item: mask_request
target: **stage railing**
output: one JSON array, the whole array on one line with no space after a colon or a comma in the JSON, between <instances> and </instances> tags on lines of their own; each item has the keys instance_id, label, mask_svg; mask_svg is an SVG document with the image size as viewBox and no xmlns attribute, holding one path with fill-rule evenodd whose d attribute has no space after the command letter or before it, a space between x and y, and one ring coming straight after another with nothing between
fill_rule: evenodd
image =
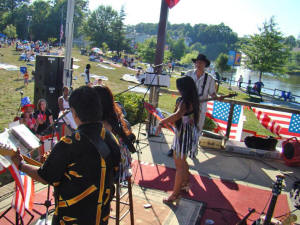
<instances>
[{"instance_id":1,"label":"stage railing","mask_svg":"<svg viewBox=\"0 0 300 225\"><path fill-rule=\"evenodd\" d=\"M300 114L300 110L288 108L287 107L275 106L262 104L249 102L231 99L225 99L221 102L225 102L230 103L230 111L229 115L227 128L225 137L226 136L228 138L230 133L232 122L234 109L234 105L240 105L244 106L261 108L266 109L275 110L275 111L291 113L296 114ZM169 94L174 95L179 95L178 91L167 90L165 89L160 89L160 92Z\"/></svg>"}]
</instances>

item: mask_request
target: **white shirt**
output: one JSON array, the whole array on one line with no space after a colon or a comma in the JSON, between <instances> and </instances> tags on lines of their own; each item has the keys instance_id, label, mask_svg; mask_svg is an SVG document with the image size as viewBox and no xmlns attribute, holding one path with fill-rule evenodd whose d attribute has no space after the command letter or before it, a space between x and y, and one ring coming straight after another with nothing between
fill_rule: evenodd
<instances>
[{"instance_id":1,"label":"white shirt","mask_svg":"<svg viewBox=\"0 0 300 225\"><path fill-rule=\"evenodd\" d=\"M202 92L205 75L204 73L198 80L198 78L196 72L196 70L191 70L186 73L186 76L190 76L195 82L198 93L199 99L199 101L206 99L210 96L212 96L215 92L216 94L215 85L215 81L213 77L209 74L208 73L206 84L204 88L203 94L201 97ZM201 133L204 124L206 111L207 111L207 102L202 102L204 103L200 103L200 109L199 127Z\"/></svg>"}]
</instances>

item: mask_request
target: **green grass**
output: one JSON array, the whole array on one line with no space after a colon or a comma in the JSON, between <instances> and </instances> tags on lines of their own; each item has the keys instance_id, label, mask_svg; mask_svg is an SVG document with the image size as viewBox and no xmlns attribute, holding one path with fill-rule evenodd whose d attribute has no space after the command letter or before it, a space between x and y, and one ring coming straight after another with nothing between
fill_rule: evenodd
<instances>
[{"instance_id":1,"label":"green grass","mask_svg":"<svg viewBox=\"0 0 300 225\"><path fill-rule=\"evenodd\" d=\"M14 118L16 114L20 101L20 96L19 91L23 91L25 96L29 96L33 103L33 99L34 82L29 83L28 87L24 87L22 78L19 71L12 71L0 70L0 131L3 131ZM80 75L84 70L86 64L91 64L90 73L100 75L106 76L110 79L104 83L109 86L113 93L115 94L127 89L131 85L135 85L121 80L120 79L124 73L134 74L134 71L128 69L123 67L112 70L108 70L97 66L98 62L92 62L88 61L88 56L81 56L79 49L74 48L72 51L72 57L81 60L73 63L81 67L74 71L73 77L77 77L79 79L73 81L73 87L76 88L84 84L84 77ZM4 56L0 56L0 63L5 63L20 66L27 66L31 79L32 77L31 72L35 69L34 66L28 66L22 61L18 61L19 56L19 52L16 52L12 46L8 48L1 48L0 51ZM244 129L253 130L262 135L270 135L272 134L261 126L253 113L249 110L245 110L246 121L244 123ZM159 108L171 112L173 111L176 98L176 96L166 94L162 94L159 98ZM248 95L242 92L238 91L238 96L234 98L238 100L248 101L250 100ZM229 94L231 91L226 87L221 85L219 89L219 94ZM176 78L172 77L171 78L170 90L176 90L176 83L175 85ZM180 75L180 72L176 72L177 75ZM148 100L147 96L146 100Z\"/></svg>"},{"instance_id":2,"label":"green grass","mask_svg":"<svg viewBox=\"0 0 300 225\"><path fill-rule=\"evenodd\" d=\"M27 87L24 87L23 80L19 71L12 71L0 70L0 132L2 132L15 117L20 103L20 91L24 92L24 96L29 96L33 103L34 98L34 83L32 80ZM98 63L88 61L88 56L84 56L80 55L80 51L77 49L72 49L72 57L79 59L81 61L73 63L81 67L74 71L73 77L77 77L79 79L73 81L73 87L76 88L85 84L84 79L80 74L82 74L87 63L91 64L91 68L90 73L93 74L106 76L110 79L104 83L109 86L113 93L115 94L125 90L130 86L135 85L121 80L120 79L124 73L134 74L134 71L128 69L123 67L112 70L108 70L97 66ZM27 66L31 80L32 76L31 72L35 69L34 66L28 66L24 61L18 61L19 56L19 52L16 52L13 47L0 48L0 63L5 63L20 66ZM244 123L244 128L248 130L252 130L261 135L272 135L269 131L264 128L258 121L252 111L245 109L244 113L246 120ZM162 94L159 98L159 108L169 112L173 112L175 103L177 96L173 96L168 94ZM0 186L11 181L11 177L8 171L0 176ZM249 97L244 93L238 91L238 96L234 98L239 100L250 101ZM224 86L220 86L219 94L227 94L231 92L229 89ZM175 84L176 78L172 77L171 78L170 90L176 90L176 86ZM175 74L180 75L180 70ZM148 101L148 96L145 100Z\"/></svg>"}]
</instances>

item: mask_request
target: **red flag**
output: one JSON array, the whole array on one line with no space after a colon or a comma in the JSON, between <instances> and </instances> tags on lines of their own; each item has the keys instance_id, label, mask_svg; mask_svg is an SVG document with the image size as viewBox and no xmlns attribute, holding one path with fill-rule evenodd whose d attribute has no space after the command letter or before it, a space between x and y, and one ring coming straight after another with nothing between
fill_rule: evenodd
<instances>
[{"instance_id":1,"label":"red flag","mask_svg":"<svg viewBox=\"0 0 300 225\"><path fill-rule=\"evenodd\" d=\"M179 1L180 0L165 0L167 4L170 9L176 5Z\"/></svg>"}]
</instances>

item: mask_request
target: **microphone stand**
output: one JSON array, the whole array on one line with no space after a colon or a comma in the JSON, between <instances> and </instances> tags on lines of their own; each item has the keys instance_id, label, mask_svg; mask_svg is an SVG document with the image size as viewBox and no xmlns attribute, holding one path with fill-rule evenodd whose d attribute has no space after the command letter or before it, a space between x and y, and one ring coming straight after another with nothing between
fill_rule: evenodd
<instances>
[{"instance_id":1,"label":"microphone stand","mask_svg":"<svg viewBox=\"0 0 300 225\"><path fill-rule=\"evenodd\" d=\"M128 88L128 89L118 93L114 95L114 97L118 96L131 90L132 89L133 89L144 84L145 79L142 79L140 84L138 84L130 88Z\"/></svg>"},{"instance_id":2,"label":"microphone stand","mask_svg":"<svg viewBox=\"0 0 300 225\"><path fill-rule=\"evenodd\" d=\"M18 118L18 115L20 111L22 104L23 91L20 91L20 102L16 115L15 119L16 118Z\"/></svg>"}]
</instances>

